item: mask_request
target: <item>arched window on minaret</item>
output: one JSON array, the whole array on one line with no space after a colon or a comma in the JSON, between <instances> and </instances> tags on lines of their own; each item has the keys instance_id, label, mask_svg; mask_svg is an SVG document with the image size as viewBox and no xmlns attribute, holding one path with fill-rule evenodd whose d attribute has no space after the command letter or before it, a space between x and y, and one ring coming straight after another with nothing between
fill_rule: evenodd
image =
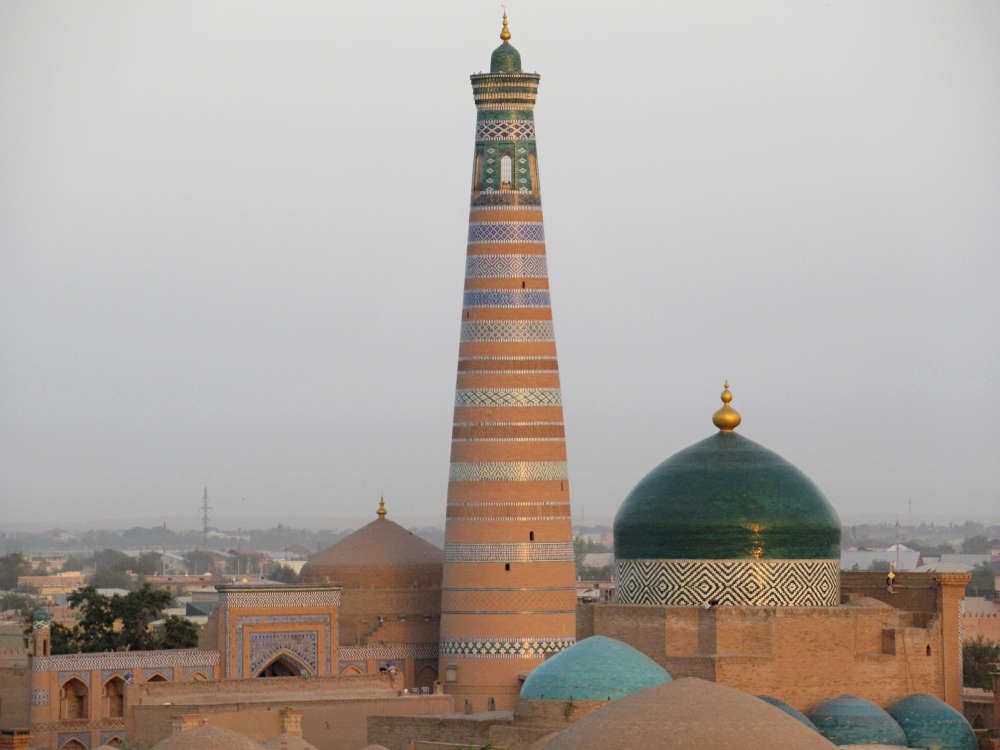
<instances>
[{"instance_id":1,"label":"arched window on minaret","mask_svg":"<svg viewBox=\"0 0 1000 750\"><path fill-rule=\"evenodd\" d=\"M513 160L510 154L504 153L500 158L500 184L501 189L511 189L513 185Z\"/></svg>"}]
</instances>

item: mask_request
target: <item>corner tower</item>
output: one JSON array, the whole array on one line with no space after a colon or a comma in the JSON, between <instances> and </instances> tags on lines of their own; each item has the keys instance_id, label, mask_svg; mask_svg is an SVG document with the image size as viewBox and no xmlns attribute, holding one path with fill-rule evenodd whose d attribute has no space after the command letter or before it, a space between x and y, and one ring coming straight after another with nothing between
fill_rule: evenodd
<instances>
[{"instance_id":1,"label":"corner tower","mask_svg":"<svg viewBox=\"0 0 1000 750\"><path fill-rule=\"evenodd\" d=\"M441 614L440 673L447 691L467 699L473 710L514 707L522 678L549 655L573 644L575 636L575 573L562 406L547 274L533 112L539 75L523 72L504 15L500 46L492 54L490 72L470 76L478 110L448 496Z\"/></svg>"}]
</instances>

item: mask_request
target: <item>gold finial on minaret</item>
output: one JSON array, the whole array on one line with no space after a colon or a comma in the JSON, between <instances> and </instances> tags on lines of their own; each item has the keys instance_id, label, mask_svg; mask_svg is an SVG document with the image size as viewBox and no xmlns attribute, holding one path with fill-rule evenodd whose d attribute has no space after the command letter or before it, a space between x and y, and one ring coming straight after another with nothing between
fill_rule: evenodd
<instances>
[{"instance_id":1,"label":"gold finial on minaret","mask_svg":"<svg viewBox=\"0 0 1000 750\"><path fill-rule=\"evenodd\" d=\"M729 389L729 384L727 379L721 396L723 406L714 413L712 419L714 425L724 432L732 432L741 422L741 414L730 406L732 395Z\"/></svg>"},{"instance_id":2,"label":"gold finial on minaret","mask_svg":"<svg viewBox=\"0 0 1000 750\"><path fill-rule=\"evenodd\" d=\"M380 496L379 507L378 505L377 515L379 519L383 519L387 516L387 512L384 501L384 496Z\"/></svg>"},{"instance_id":3,"label":"gold finial on minaret","mask_svg":"<svg viewBox=\"0 0 1000 750\"><path fill-rule=\"evenodd\" d=\"M511 39L511 34L508 27L508 22L506 10L506 7L502 5L503 9L503 22L502 30L500 34L500 38L503 42L507 42Z\"/></svg>"}]
</instances>

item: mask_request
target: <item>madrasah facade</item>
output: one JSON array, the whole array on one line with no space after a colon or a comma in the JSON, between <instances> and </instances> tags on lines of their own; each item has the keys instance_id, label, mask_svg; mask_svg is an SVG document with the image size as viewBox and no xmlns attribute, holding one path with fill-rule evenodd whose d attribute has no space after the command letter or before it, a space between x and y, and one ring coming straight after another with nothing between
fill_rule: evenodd
<instances>
[{"instance_id":1,"label":"madrasah facade","mask_svg":"<svg viewBox=\"0 0 1000 750\"><path fill-rule=\"evenodd\" d=\"M309 560L299 585L226 585L196 649L52 655L45 616L38 618L22 652L0 654L0 747L88 750L128 743L165 750L202 747L287 747L356 750L372 743L394 750L492 745L497 748L824 747L873 744L972 750L971 730L961 715L960 604L969 574L947 573L849 573L839 571L840 524L833 506L804 472L743 435L728 383L712 419L715 432L655 466L622 502L615 520L616 602L577 605L564 423L546 259L534 110L540 76L524 71L505 18L489 72L471 76L476 109L474 163L443 551L391 521L383 503L371 523Z\"/></svg>"}]
</instances>

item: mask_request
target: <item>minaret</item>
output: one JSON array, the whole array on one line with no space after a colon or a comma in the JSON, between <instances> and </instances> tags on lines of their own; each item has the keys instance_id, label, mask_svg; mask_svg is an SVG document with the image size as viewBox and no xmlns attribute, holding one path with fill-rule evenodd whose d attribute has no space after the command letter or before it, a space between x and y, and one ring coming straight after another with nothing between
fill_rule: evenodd
<instances>
[{"instance_id":1,"label":"minaret","mask_svg":"<svg viewBox=\"0 0 1000 750\"><path fill-rule=\"evenodd\" d=\"M575 637L575 572L561 394L549 295L533 114L539 75L521 71L520 55L511 44L505 13L500 46L492 54L490 72L470 76L478 112L447 509L439 671L447 692L461 696L472 710L514 707L522 678L548 656L572 644Z\"/></svg>"}]
</instances>

